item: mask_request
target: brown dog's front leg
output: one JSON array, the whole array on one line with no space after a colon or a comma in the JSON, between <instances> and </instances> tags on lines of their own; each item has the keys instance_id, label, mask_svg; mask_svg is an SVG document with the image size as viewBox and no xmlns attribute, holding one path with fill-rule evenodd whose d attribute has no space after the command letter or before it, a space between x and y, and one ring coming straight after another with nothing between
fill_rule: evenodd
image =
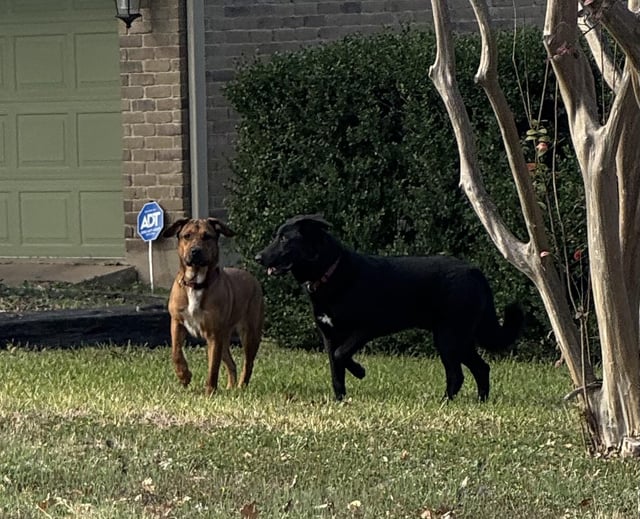
<instances>
[{"instance_id":1,"label":"brown dog's front leg","mask_svg":"<svg viewBox=\"0 0 640 519\"><path fill-rule=\"evenodd\" d=\"M237 383L237 369L229 348L223 348L222 355L222 361L225 365L227 370L228 381L227 386L227 390L236 387Z\"/></svg>"},{"instance_id":2,"label":"brown dog's front leg","mask_svg":"<svg viewBox=\"0 0 640 519\"><path fill-rule=\"evenodd\" d=\"M205 388L206 395L208 396L217 391L219 371L223 353L226 344L228 349L228 338L226 343L224 338L215 336L207 337L208 351L207 349L208 358L208 371L207 382Z\"/></svg>"},{"instance_id":3,"label":"brown dog's front leg","mask_svg":"<svg viewBox=\"0 0 640 519\"><path fill-rule=\"evenodd\" d=\"M183 325L178 321L172 318L171 325L172 349L172 359L176 375L184 387L188 386L191 380L192 375L189 370L187 362L182 350L186 337L186 331Z\"/></svg>"}]
</instances>

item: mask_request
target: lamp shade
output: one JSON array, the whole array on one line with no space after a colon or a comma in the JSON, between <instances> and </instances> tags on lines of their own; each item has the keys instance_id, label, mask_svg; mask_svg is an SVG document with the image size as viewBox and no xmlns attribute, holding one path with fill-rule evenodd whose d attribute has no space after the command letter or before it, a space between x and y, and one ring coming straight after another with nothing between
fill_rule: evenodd
<instances>
[{"instance_id":1,"label":"lamp shade","mask_svg":"<svg viewBox=\"0 0 640 519\"><path fill-rule=\"evenodd\" d=\"M133 21L141 16L140 12L140 0L115 0L116 7L117 13L115 17L121 19L125 23L127 28L130 28Z\"/></svg>"}]
</instances>

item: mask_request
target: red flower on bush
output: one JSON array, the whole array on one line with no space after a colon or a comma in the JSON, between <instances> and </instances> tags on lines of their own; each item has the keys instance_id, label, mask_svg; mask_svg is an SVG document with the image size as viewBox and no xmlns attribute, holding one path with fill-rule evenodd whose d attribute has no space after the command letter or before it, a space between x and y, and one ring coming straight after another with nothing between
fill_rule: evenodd
<instances>
[{"instance_id":1,"label":"red flower on bush","mask_svg":"<svg viewBox=\"0 0 640 519\"><path fill-rule=\"evenodd\" d=\"M582 258L583 250L581 249L576 249L573 255L573 259L576 261L580 261Z\"/></svg>"},{"instance_id":2,"label":"red flower on bush","mask_svg":"<svg viewBox=\"0 0 640 519\"><path fill-rule=\"evenodd\" d=\"M539 154L541 154L545 153L548 149L548 144L545 142L539 142L536 146L537 151L538 149Z\"/></svg>"}]
</instances>

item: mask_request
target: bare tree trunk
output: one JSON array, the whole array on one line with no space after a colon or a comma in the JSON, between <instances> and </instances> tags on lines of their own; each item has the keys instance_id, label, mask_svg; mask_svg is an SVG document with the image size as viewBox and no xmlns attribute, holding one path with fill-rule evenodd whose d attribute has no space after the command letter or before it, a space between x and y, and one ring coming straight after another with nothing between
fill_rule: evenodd
<instances>
[{"instance_id":1,"label":"bare tree trunk","mask_svg":"<svg viewBox=\"0 0 640 519\"><path fill-rule=\"evenodd\" d=\"M448 110L460 151L460 183L488 233L505 258L530 278L540 293L575 387L579 388L592 443L599 450L621 447L626 442L627 450L636 454L637 437L640 433L640 334L639 326L640 294L640 150L637 140L640 123L637 64L640 60L640 46L636 38L624 49L628 58L624 76L614 73L612 60L602 64L601 69L615 89L616 99L606 126L600 124L592 70L579 45L577 3L564 0L549 0L545 28L545 45L550 56L569 118L572 137L583 175L587 207L588 242L595 308L602 347L603 386L596 384L592 367L582 348L578 331L562 284L554 263L512 115L498 83L495 46L485 0L471 0L482 35L482 53L476 80L485 90L499 124L529 235L528 243L519 242L505 225L483 187L470 122L457 86L450 21L445 0L432 0L437 42L437 56L429 73ZM606 3L595 0L588 5L617 40L631 37L640 27L640 22L618 2ZM597 41L591 40L591 47L600 48Z\"/></svg>"},{"instance_id":2,"label":"bare tree trunk","mask_svg":"<svg viewBox=\"0 0 640 519\"><path fill-rule=\"evenodd\" d=\"M637 37L621 17L631 20L633 14L620 3L593 2L590 6L594 20L609 20L611 32L620 44L628 31L633 37L627 56L627 67L620 84L616 89L616 97L606 125L599 124L595 89L587 58L578 46L577 7L575 3L555 0L548 3L545 27L545 45L552 59L552 64L569 117L572 138L583 175L587 208L587 223L591 278L602 353L603 381L598 421L602 449L618 448L625 443L635 443L640 430L640 352L638 342L638 256L628 254L637 251L638 224L637 220L638 162L632 163L627 158L629 153L637 160L637 151L629 149L629 130L637 130L640 115L633 91L632 75L637 75L638 52ZM636 31L640 28L636 18Z\"/></svg>"}]
</instances>

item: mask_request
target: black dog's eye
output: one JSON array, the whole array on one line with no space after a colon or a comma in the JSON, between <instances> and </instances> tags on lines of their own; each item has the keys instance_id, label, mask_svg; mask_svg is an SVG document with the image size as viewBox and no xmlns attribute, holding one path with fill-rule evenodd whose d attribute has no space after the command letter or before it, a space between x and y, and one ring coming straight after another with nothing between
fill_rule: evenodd
<instances>
[{"instance_id":1,"label":"black dog's eye","mask_svg":"<svg viewBox=\"0 0 640 519\"><path fill-rule=\"evenodd\" d=\"M213 235L206 233L203 236L203 240L205 241L210 240L214 238Z\"/></svg>"}]
</instances>

